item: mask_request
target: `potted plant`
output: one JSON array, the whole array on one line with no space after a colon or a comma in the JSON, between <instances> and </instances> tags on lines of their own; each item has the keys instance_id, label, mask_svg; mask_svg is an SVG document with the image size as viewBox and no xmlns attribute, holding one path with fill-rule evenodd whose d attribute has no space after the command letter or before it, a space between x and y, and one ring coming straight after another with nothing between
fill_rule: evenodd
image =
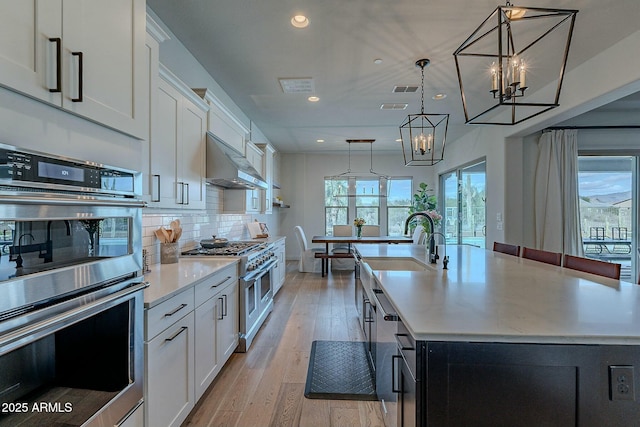
<instances>
[{"instance_id":1,"label":"potted plant","mask_svg":"<svg viewBox=\"0 0 640 427\"><path fill-rule=\"evenodd\" d=\"M412 205L409 209L409 215L418 212L425 212L430 216L436 226L440 223L442 216L437 211L437 199L435 195L431 194L434 190L429 190L427 183L421 182L418 189L413 195L412 200ZM412 232L418 224L423 226L426 233L432 233L436 230L430 230L430 226L428 220L422 217L417 217L416 220L415 225L411 225Z\"/></svg>"}]
</instances>

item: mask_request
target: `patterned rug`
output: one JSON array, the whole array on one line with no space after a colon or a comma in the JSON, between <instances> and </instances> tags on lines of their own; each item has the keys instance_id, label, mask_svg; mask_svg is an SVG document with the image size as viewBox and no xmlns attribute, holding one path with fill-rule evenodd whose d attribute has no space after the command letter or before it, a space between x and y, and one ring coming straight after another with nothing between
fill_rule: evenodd
<instances>
[{"instance_id":1,"label":"patterned rug","mask_svg":"<svg viewBox=\"0 0 640 427\"><path fill-rule=\"evenodd\" d=\"M377 400L375 389L375 374L370 364L365 342L341 341L313 341L312 346L305 390L305 397L312 399L352 400Z\"/></svg>"}]
</instances>

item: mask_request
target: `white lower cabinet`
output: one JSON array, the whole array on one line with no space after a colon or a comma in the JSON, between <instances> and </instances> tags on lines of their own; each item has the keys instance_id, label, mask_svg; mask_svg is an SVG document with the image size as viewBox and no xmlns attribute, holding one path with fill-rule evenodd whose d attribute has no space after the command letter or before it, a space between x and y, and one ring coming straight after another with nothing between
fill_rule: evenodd
<instances>
[{"instance_id":1,"label":"white lower cabinet","mask_svg":"<svg viewBox=\"0 0 640 427\"><path fill-rule=\"evenodd\" d=\"M195 314L195 328L196 332L195 345L195 376L196 400L200 398L214 379L237 346L239 330L238 319L238 286L237 265L235 265L226 268L196 286L196 298L197 304L204 300L202 304L196 307Z\"/></svg>"},{"instance_id":2,"label":"white lower cabinet","mask_svg":"<svg viewBox=\"0 0 640 427\"><path fill-rule=\"evenodd\" d=\"M239 337L239 320L238 267L237 263L223 268L176 295L145 311L145 425L149 427L181 426L199 399L218 374L237 346Z\"/></svg>"},{"instance_id":3,"label":"white lower cabinet","mask_svg":"<svg viewBox=\"0 0 640 427\"><path fill-rule=\"evenodd\" d=\"M285 245L286 239L282 238L275 243L274 252L278 260L273 272L273 291L275 295L283 285L285 281L286 273L285 253L286 253Z\"/></svg>"},{"instance_id":4,"label":"white lower cabinet","mask_svg":"<svg viewBox=\"0 0 640 427\"><path fill-rule=\"evenodd\" d=\"M181 318L150 341L145 343L147 368L146 373L147 393L145 397L146 425L150 427L171 426L179 426L186 418L195 405L194 370L193 358L194 354L194 314L191 310L187 315Z\"/></svg>"}]
</instances>

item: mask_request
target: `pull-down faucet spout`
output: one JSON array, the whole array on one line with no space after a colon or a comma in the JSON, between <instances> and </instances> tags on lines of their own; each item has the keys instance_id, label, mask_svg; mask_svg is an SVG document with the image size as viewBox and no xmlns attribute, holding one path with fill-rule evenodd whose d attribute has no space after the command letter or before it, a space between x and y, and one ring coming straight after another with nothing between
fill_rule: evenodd
<instances>
[{"instance_id":1,"label":"pull-down faucet spout","mask_svg":"<svg viewBox=\"0 0 640 427\"><path fill-rule=\"evenodd\" d=\"M53 244L51 236L51 228L53 221L49 220L47 224L47 233L45 245L46 245L46 251L44 255L40 256L44 258L44 263L48 263L53 261ZM69 220L63 220L65 224L66 228L66 235L69 236L71 235L71 229Z\"/></svg>"},{"instance_id":2,"label":"pull-down faucet spout","mask_svg":"<svg viewBox=\"0 0 640 427\"><path fill-rule=\"evenodd\" d=\"M417 212L410 215L405 221L404 234L407 235L410 222L414 217L421 216L426 218L429 223L430 227L430 236L428 239L428 258L430 263L436 263L435 250L435 241L434 237L435 229L435 225L433 220L429 214L425 212Z\"/></svg>"}]
</instances>

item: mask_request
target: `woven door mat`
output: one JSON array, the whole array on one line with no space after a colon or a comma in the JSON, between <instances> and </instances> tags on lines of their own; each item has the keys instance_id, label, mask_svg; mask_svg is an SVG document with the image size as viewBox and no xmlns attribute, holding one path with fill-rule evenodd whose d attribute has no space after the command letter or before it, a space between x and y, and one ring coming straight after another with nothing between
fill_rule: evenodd
<instances>
[{"instance_id":1,"label":"woven door mat","mask_svg":"<svg viewBox=\"0 0 640 427\"><path fill-rule=\"evenodd\" d=\"M365 342L343 341L314 341L312 345L305 389L305 397L312 399L350 400L377 400L375 389L375 374L370 364Z\"/></svg>"}]
</instances>

